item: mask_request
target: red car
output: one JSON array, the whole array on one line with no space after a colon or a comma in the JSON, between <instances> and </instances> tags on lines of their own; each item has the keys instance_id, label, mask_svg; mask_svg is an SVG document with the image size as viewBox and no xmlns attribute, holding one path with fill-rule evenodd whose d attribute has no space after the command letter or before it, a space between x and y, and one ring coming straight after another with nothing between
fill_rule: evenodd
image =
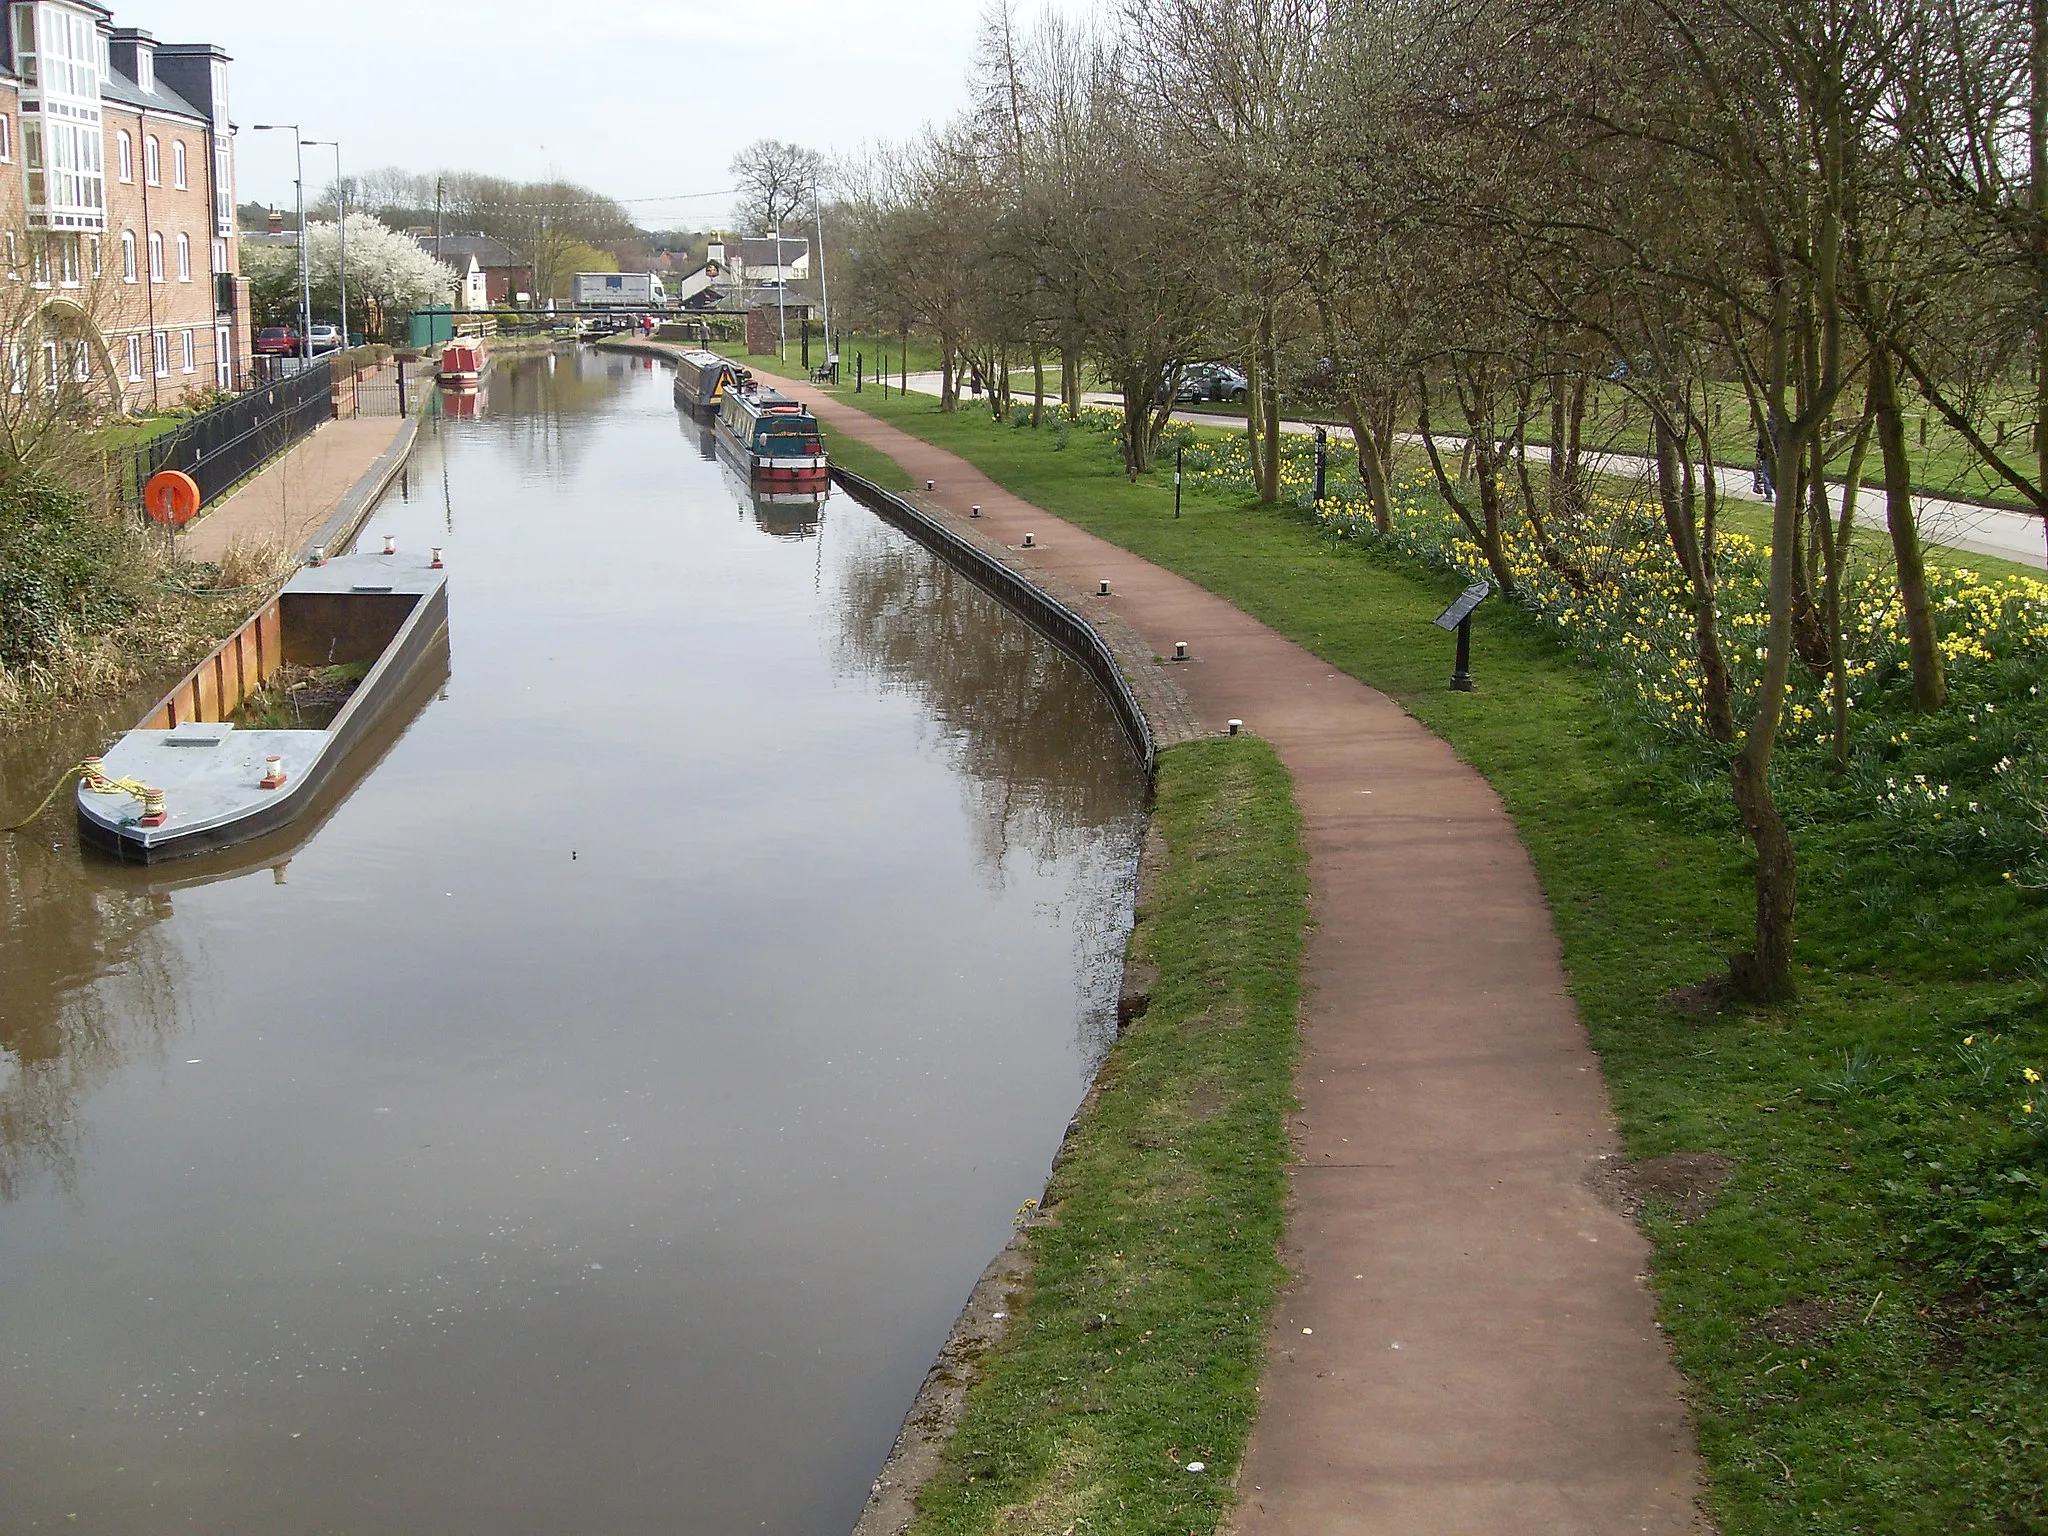
<instances>
[{"instance_id":1,"label":"red car","mask_svg":"<svg viewBox=\"0 0 2048 1536\"><path fill-rule=\"evenodd\" d=\"M265 327L258 331L253 342L253 352L258 355L294 355L300 351L300 339L295 331L288 327Z\"/></svg>"}]
</instances>

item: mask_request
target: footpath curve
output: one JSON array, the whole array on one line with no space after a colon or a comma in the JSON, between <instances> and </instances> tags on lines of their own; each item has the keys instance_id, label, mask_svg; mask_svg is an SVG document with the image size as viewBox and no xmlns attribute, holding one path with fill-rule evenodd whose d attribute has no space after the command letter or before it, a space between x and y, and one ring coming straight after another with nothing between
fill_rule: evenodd
<instances>
[{"instance_id":1,"label":"footpath curve","mask_svg":"<svg viewBox=\"0 0 2048 1536\"><path fill-rule=\"evenodd\" d=\"M1595 1193L1595 1172L1619 1145L1598 1063L1575 1016L1545 899L1512 824L1487 782L1393 703L1199 587L1009 494L971 465L816 389L776 380L838 430L886 454L933 492L915 497L1083 611L1127 624L1161 656L1186 640L1192 660L1173 669L1202 732L1239 718L1273 745L1292 775L1308 848L1314 919L1306 950L1286 1261L1293 1276L1269 1327L1261 1409L1238 1481L1240 1536L1691 1533L1709 1529L1697 1509L1698 1467L1681 1387L1647 1287L1648 1246L1633 1222Z\"/></svg>"}]
</instances>

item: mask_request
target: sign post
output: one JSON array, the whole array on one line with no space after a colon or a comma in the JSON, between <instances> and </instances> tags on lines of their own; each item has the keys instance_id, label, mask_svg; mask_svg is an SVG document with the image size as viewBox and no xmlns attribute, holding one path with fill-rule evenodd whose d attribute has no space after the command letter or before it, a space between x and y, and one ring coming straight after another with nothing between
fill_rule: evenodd
<instances>
[{"instance_id":1,"label":"sign post","mask_svg":"<svg viewBox=\"0 0 2048 1536\"><path fill-rule=\"evenodd\" d=\"M1182 491L1182 472L1181 463L1184 446L1177 445L1174 477L1175 499L1175 508L1174 516L1177 521L1181 515Z\"/></svg>"},{"instance_id":2,"label":"sign post","mask_svg":"<svg viewBox=\"0 0 2048 1536\"><path fill-rule=\"evenodd\" d=\"M1457 639L1454 671L1450 685L1452 691L1475 692L1475 685L1470 674L1470 629L1472 612L1493 592L1489 582L1481 580L1468 587L1445 611L1432 621L1437 627L1447 630L1455 630Z\"/></svg>"},{"instance_id":3,"label":"sign post","mask_svg":"<svg viewBox=\"0 0 2048 1536\"><path fill-rule=\"evenodd\" d=\"M1318 507L1325 496L1327 455L1327 429L1319 424L1314 431L1314 475L1313 498Z\"/></svg>"}]
</instances>

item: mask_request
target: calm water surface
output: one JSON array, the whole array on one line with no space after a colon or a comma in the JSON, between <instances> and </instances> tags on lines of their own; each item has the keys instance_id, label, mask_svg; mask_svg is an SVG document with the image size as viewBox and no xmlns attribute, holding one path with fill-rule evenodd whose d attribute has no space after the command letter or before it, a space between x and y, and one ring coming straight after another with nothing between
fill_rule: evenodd
<instances>
[{"instance_id":1,"label":"calm water surface","mask_svg":"<svg viewBox=\"0 0 2048 1536\"><path fill-rule=\"evenodd\" d=\"M943 565L841 496L816 509L756 506L671 405L666 372L589 352L500 366L480 417L436 426L366 535L448 546L452 642L311 822L249 849L137 872L81 855L58 816L39 841L0 838L0 1532L844 1532L950 1319L1043 1175L1108 1033L1140 826L1141 780L1108 710L1078 667ZM5 809L29 805L44 779L136 707L0 744Z\"/></svg>"}]
</instances>

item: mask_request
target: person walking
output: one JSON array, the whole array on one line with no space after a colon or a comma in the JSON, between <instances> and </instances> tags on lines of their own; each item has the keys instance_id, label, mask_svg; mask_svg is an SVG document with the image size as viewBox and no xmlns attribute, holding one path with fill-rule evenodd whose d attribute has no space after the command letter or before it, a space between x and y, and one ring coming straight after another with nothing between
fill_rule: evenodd
<instances>
[{"instance_id":1,"label":"person walking","mask_svg":"<svg viewBox=\"0 0 2048 1536\"><path fill-rule=\"evenodd\" d=\"M1755 467L1753 479L1753 489L1759 498L1775 500L1774 445L1768 426L1759 431L1755 452Z\"/></svg>"}]
</instances>

